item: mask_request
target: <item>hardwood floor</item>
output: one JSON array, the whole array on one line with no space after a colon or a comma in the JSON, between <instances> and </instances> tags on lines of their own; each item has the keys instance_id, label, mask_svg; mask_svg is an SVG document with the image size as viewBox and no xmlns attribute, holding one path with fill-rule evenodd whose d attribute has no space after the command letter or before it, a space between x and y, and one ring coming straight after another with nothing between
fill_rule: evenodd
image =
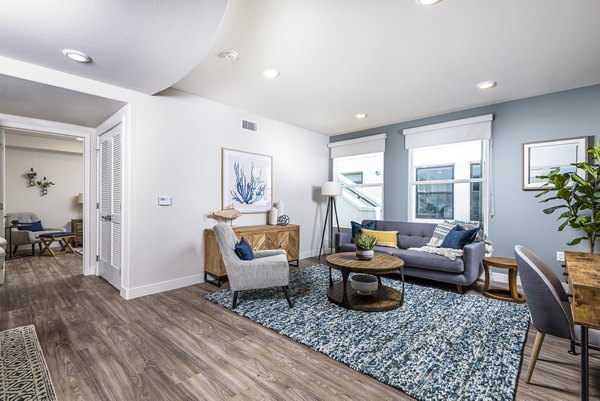
<instances>
[{"instance_id":1,"label":"hardwood floor","mask_svg":"<svg viewBox=\"0 0 600 401\"><path fill-rule=\"evenodd\" d=\"M7 261L6 283L0 287L0 330L34 323L59 400L377 400L407 400L412 399L403 393L307 347L294 342L246 319L204 300L202 296L217 289L211 284L203 284L127 301L121 298L116 290L99 277L81 276L81 255L67 254L54 257L30 257ZM516 400L579 400L579 358L567 354L568 342L547 336L530 385L519 380ZM591 399L600 399L600 352L591 351ZM529 330L521 376L525 373L535 334L534 328ZM301 261L301 267L315 264L314 258Z\"/></svg>"}]
</instances>

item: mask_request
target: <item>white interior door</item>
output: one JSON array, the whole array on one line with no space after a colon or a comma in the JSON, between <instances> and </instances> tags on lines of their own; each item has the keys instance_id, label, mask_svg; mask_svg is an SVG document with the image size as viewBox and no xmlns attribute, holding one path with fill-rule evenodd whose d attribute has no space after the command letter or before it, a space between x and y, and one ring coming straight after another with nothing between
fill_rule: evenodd
<instances>
[{"instance_id":1,"label":"white interior door","mask_svg":"<svg viewBox=\"0 0 600 401\"><path fill-rule=\"evenodd\" d=\"M100 136L99 163L99 200L98 211L99 245L98 274L116 288L121 290L121 243L122 237L121 232L122 212L121 207L122 203L121 140L121 124L119 124Z\"/></svg>"}]
</instances>

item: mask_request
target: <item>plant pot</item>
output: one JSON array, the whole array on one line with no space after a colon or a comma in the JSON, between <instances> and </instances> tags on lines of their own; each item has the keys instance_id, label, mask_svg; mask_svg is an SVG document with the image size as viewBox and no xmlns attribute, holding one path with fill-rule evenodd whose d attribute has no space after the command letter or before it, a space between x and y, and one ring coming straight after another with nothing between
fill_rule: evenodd
<instances>
[{"instance_id":1,"label":"plant pot","mask_svg":"<svg viewBox=\"0 0 600 401\"><path fill-rule=\"evenodd\" d=\"M356 274L351 277L351 281L350 283L351 287L357 291L359 295L369 295L376 291L378 287L378 281L376 276L370 275L360 274Z\"/></svg>"},{"instance_id":2,"label":"plant pot","mask_svg":"<svg viewBox=\"0 0 600 401\"><path fill-rule=\"evenodd\" d=\"M372 250L356 250L356 255L359 260L368 260L372 259L374 255L374 251Z\"/></svg>"}]
</instances>

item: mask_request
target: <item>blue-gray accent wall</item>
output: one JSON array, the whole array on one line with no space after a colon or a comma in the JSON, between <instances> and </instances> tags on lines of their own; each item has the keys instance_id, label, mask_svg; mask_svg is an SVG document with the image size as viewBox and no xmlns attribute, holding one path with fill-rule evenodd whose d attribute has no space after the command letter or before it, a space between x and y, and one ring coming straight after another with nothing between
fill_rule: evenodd
<instances>
[{"instance_id":1,"label":"blue-gray accent wall","mask_svg":"<svg viewBox=\"0 0 600 401\"><path fill-rule=\"evenodd\" d=\"M569 250L587 252L587 245L582 244L571 248L565 244L578 235L570 227L558 233L557 215L545 215L542 211L543 207L534 196L538 191L521 191L521 145L525 142L539 141L582 136L590 136L590 145L600 139L600 85L587 87L470 109L331 137L330 142L334 142L382 133L387 134L384 162L384 215L386 220L407 221L408 151L404 149L404 138L402 133L404 129L488 114L494 114L492 129L492 143L495 216L491 219L488 234L493 243L495 256L514 257L514 245L519 244L531 249L546 261L562 277L561 263L556 261L556 251Z\"/></svg>"}]
</instances>

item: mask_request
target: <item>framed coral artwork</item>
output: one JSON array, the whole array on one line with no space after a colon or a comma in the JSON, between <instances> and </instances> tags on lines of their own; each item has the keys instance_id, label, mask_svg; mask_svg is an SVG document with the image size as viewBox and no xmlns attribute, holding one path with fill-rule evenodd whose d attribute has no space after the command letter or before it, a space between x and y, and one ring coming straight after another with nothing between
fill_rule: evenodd
<instances>
[{"instance_id":1,"label":"framed coral artwork","mask_svg":"<svg viewBox=\"0 0 600 401\"><path fill-rule=\"evenodd\" d=\"M271 156L224 148L222 150L222 208L232 205L240 212L245 213L265 213L271 209L272 201L272 158Z\"/></svg>"}]
</instances>

